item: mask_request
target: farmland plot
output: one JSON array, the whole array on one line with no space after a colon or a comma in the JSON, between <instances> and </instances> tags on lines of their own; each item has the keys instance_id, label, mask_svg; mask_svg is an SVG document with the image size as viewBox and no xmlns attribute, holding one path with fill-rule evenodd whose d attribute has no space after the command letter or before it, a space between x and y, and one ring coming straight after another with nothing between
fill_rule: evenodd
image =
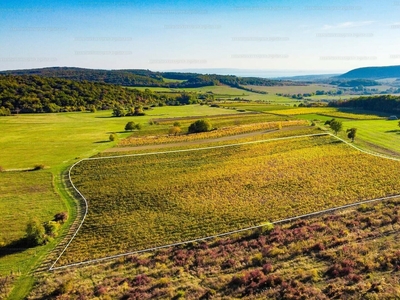
<instances>
[{"instance_id":1,"label":"farmland plot","mask_svg":"<svg viewBox=\"0 0 400 300\"><path fill-rule=\"evenodd\" d=\"M88 215L79 232L58 262L56 266L64 265L203 237L303 214L358 201L396 194L400 191L400 163L364 154L327 135L238 145L230 147L110 158L106 159L84 160L71 170L72 180L88 201Z\"/></svg>"}]
</instances>

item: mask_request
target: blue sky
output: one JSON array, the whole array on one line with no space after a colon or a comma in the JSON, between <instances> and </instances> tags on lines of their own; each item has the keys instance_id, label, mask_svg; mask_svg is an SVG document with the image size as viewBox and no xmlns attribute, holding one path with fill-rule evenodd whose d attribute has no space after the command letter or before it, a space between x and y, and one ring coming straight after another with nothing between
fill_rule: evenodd
<instances>
[{"instance_id":1,"label":"blue sky","mask_svg":"<svg viewBox=\"0 0 400 300\"><path fill-rule=\"evenodd\" d=\"M218 69L268 70L277 74L300 74L337 73L364 66L400 65L400 0L382 1L303 1L219 1L152 1L106 0L79 0L67 1L24 0L20 1L1 1L0 6L0 70L18 69L55 66L67 66L108 69L134 69L139 68L155 70Z\"/></svg>"}]
</instances>

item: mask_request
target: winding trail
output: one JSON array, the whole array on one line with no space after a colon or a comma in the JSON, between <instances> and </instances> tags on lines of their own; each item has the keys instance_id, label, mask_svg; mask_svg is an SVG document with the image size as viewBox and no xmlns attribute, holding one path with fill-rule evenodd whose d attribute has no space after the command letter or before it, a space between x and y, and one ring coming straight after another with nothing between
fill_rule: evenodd
<instances>
[{"instance_id":1,"label":"winding trail","mask_svg":"<svg viewBox=\"0 0 400 300\"><path fill-rule=\"evenodd\" d=\"M256 229L266 225L259 225L240 229L206 237L154 247L141 250L123 253L116 255L90 260L75 263L57 267L55 267L58 261L67 249L74 239L84 222L88 212L88 203L86 199L74 185L71 178L71 170L79 163L86 160L112 159L120 157L125 157L151 155L157 154L196 151L207 149L225 148L234 146L267 142L271 141L295 139L300 138L326 135L331 136L357 150L366 154L396 161L400 161L400 158L391 157L361 149L353 144L342 139L328 132L323 133L293 136L246 142L224 145L199 148L176 150L157 152L133 154L114 156L88 158L80 160L70 167L68 174L69 181L74 190L80 195L84 202L85 209L83 217L75 233L49 269L51 271L101 262L129 255L153 251L164 248L170 247L208 240L233 234ZM391 199L400 198L399 194L389 196L366 200L310 213L302 215L287 218L271 222L273 224L281 224L291 222L297 220L316 216L365 204ZM257 132L252 132L250 136L256 136L264 133L267 131ZM153 146L159 145L146 145L150 148L142 148L145 149L159 149ZM192 142L173 143L174 146L190 143ZM237 139L238 135L226 137L232 140ZM200 140L208 143L212 140ZM136 151L139 147L133 147ZM171 145L165 144L161 146ZM126 148L132 148L130 147L123 147Z\"/></svg>"}]
</instances>

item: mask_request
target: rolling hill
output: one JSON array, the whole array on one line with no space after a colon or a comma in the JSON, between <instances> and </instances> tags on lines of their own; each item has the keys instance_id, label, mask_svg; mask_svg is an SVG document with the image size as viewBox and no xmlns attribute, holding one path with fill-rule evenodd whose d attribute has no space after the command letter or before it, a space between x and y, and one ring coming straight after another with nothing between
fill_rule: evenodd
<instances>
[{"instance_id":1,"label":"rolling hill","mask_svg":"<svg viewBox=\"0 0 400 300\"><path fill-rule=\"evenodd\" d=\"M339 76L337 76L337 78L344 79L373 79L396 78L400 78L400 66L384 66L380 67L365 67L354 69L346 73Z\"/></svg>"}]
</instances>

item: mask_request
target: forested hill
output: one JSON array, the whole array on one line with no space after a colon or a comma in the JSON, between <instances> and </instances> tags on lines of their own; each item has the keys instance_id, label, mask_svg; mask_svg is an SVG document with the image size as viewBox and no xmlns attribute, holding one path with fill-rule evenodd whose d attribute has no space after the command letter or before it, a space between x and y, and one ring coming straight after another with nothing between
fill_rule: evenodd
<instances>
[{"instance_id":1,"label":"forested hill","mask_svg":"<svg viewBox=\"0 0 400 300\"><path fill-rule=\"evenodd\" d=\"M365 110L383 112L391 114L395 114L400 115L400 96L384 95L377 95L379 96L359 97L344 101L338 101L330 102L328 106L339 107L348 107L361 109Z\"/></svg>"},{"instance_id":2,"label":"forested hill","mask_svg":"<svg viewBox=\"0 0 400 300\"><path fill-rule=\"evenodd\" d=\"M400 78L400 66L385 66L381 67L366 67L354 69L348 72L337 77L338 78L342 78L351 79L355 78L362 79L372 79L395 78Z\"/></svg>"},{"instance_id":3,"label":"forested hill","mask_svg":"<svg viewBox=\"0 0 400 300\"><path fill-rule=\"evenodd\" d=\"M104 70L64 67L53 67L51 68L1 71L0 74L19 75L35 75L44 77L59 78L81 81L86 81L106 83L125 86L140 86L159 87L182 88L188 88L215 85L228 85L234 87L239 87L243 85L248 85L269 86L293 84L292 82L254 77L239 77L232 75L201 74L195 73L167 72L155 72L148 70L142 70L138 69L130 70ZM178 80L175 82L166 82L163 78L173 79ZM294 85L301 85L301 83L297 83Z\"/></svg>"},{"instance_id":4,"label":"forested hill","mask_svg":"<svg viewBox=\"0 0 400 300\"><path fill-rule=\"evenodd\" d=\"M78 81L86 81L106 83L127 86L165 86L161 75L147 70L104 70L61 67L55 67L53 68L30 69L22 70L1 71L0 74L19 75L34 75L53 78L60 78Z\"/></svg>"},{"instance_id":5,"label":"forested hill","mask_svg":"<svg viewBox=\"0 0 400 300\"><path fill-rule=\"evenodd\" d=\"M101 83L83 81L81 82L57 78L47 78L38 76L26 75L21 76L7 75L0 75L0 115L6 115L13 113L53 112L66 111L108 109L117 106L129 107L141 104L144 105L154 103L160 101L164 102L169 101L164 96L155 94L150 91L141 91L134 89L130 89L120 86Z\"/></svg>"}]
</instances>

